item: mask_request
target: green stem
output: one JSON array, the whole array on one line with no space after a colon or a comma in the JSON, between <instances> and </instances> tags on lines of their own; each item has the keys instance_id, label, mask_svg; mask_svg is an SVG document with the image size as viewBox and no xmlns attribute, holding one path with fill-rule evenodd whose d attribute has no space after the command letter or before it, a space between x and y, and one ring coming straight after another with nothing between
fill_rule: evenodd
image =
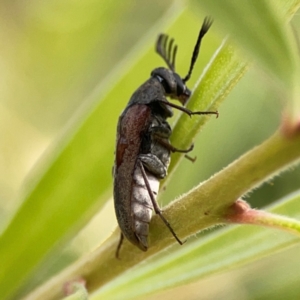
<instances>
[{"instance_id":1,"label":"green stem","mask_svg":"<svg viewBox=\"0 0 300 300\"><path fill-rule=\"evenodd\" d=\"M230 208L240 196L257 186L271 177L288 168L300 159L300 134L289 139L278 130L273 136L244 155L214 176L174 202L165 209L164 214L180 238L184 238L194 234L205 228L226 222L224 216L230 212ZM47 283L28 297L27 299L56 299L61 296L62 287L64 283L78 277L84 278L87 283L87 289L91 292L143 260L176 242L158 216L154 216L150 228L150 249L145 253L125 241L124 246L121 251L121 260L117 260L114 255L117 246L119 233L115 232L100 248L82 259Z\"/></svg>"}]
</instances>

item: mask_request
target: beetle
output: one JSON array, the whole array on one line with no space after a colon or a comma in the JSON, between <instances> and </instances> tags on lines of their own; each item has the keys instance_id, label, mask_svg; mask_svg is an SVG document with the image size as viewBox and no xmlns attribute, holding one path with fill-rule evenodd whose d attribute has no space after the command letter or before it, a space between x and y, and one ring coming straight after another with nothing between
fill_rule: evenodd
<instances>
[{"instance_id":1,"label":"beetle","mask_svg":"<svg viewBox=\"0 0 300 300\"><path fill-rule=\"evenodd\" d=\"M164 216L156 201L160 180L167 176L167 170L170 163L170 152L177 152L188 153L193 149L193 145L188 149L184 150L178 149L172 145L169 140L172 130L166 119L173 116L172 107L190 115L218 114L218 111L193 112L184 107L169 102L166 97L179 100L183 106L191 95L191 91L187 88L186 83L190 78L199 53L201 41L211 26L212 20L206 17L202 25L192 56L189 71L183 79L175 71L175 61L177 50L177 45L173 46L174 39L169 40L168 36L164 34L159 35L156 45L156 51L167 64L168 68L160 67L153 70L150 78L135 91L125 109L118 119L115 158L115 162L113 170L114 182L114 203L116 216L121 232L120 240L115 254L118 259L120 250L124 237L143 251L147 251L148 247L147 237L153 209L161 218L179 244L184 244L178 237L169 223Z\"/></svg>"}]
</instances>

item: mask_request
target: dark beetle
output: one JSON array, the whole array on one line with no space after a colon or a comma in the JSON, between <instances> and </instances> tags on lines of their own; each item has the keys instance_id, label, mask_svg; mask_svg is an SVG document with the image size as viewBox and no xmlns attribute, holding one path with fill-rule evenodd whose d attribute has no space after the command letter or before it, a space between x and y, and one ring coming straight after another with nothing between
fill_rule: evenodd
<instances>
[{"instance_id":1,"label":"dark beetle","mask_svg":"<svg viewBox=\"0 0 300 300\"><path fill-rule=\"evenodd\" d=\"M121 231L121 238L116 253L117 258L124 236L132 243L145 252L148 248L147 238L153 208L161 218L178 242L182 243L168 222L164 217L156 201L159 185L159 181L167 175L167 171L170 161L170 152L178 152L187 153L193 149L180 150L172 146L169 141L172 131L166 119L173 116L172 107L181 110L189 115L198 114L219 114L215 112L193 112L183 107L168 102L166 96L179 100L183 106L192 94L185 84L190 77L199 52L201 40L212 24L211 19L205 18L198 37L194 50L189 71L186 77L182 79L175 71L175 60L177 49L177 45L173 47L173 38L168 44L168 36L163 34L159 36L156 46L156 51L168 65L169 69L161 67L152 71L151 76L132 96L128 104L119 119L117 130L117 136L114 171L114 202L116 215Z\"/></svg>"}]
</instances>

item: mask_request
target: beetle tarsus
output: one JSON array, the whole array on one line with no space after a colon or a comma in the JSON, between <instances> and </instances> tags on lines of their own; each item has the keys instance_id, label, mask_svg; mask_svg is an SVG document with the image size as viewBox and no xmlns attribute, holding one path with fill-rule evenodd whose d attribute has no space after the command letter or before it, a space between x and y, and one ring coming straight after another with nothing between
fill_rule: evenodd
<instances>
[{"instance_id":1,"label":"beetle tarsus","mask_svg":"<svg viewBox=\"0 0 300 300\"><path fill-rule=\"evenodd\" d=\"M208 111L202 112L204 111L198 111L194 112L190 111L190 114L193 115L202 115L215 114L216 116L217 119L219 115L218 111Z\"/></svg>"},{"instance_id":2,"label":"beetle tarsus","mask_svg":"<svg viewBox=\"0 0 300 300\"><path fill-rule=\"evenodd\" d=\"M190 155L185 154L184 157L189 160L193 163L197 160L197 159L196 155L195 157L188 156Z\"/></svg>"}]
</instances>

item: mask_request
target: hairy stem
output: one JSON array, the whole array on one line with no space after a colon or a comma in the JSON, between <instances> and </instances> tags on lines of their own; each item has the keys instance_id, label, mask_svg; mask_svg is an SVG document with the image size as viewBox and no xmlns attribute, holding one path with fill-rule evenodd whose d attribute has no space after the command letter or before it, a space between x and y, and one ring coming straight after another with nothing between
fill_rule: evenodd
<instances>
[{"instance_id":1,"label":"hairy stem","mask_svg":"<svg viewBox=\"0 0 300 300\"><path fill-rule=\"evenodd\" d=\"M227 217L235 201L248 191L294 164L300 159L300 134L288 139L281 131L278 131L266 141L253 149L205 182L200 185L167 207L164 211L164 215L169 221L180 238L185 238L205 228L222 223L228 222ZM150 228L150 249L145 253L125 241L120 260L115 259L114 253L117 246L119 233L115 233L99 248L79 261L30 295L28 299L55 299L61 296L62 287L64 283L80 276L86 280L88 291L94 291L113 278L152 255L176 242L170 235L169 231L162 223L158 216L154 216Z\"/></svg>"}]
</instances>

